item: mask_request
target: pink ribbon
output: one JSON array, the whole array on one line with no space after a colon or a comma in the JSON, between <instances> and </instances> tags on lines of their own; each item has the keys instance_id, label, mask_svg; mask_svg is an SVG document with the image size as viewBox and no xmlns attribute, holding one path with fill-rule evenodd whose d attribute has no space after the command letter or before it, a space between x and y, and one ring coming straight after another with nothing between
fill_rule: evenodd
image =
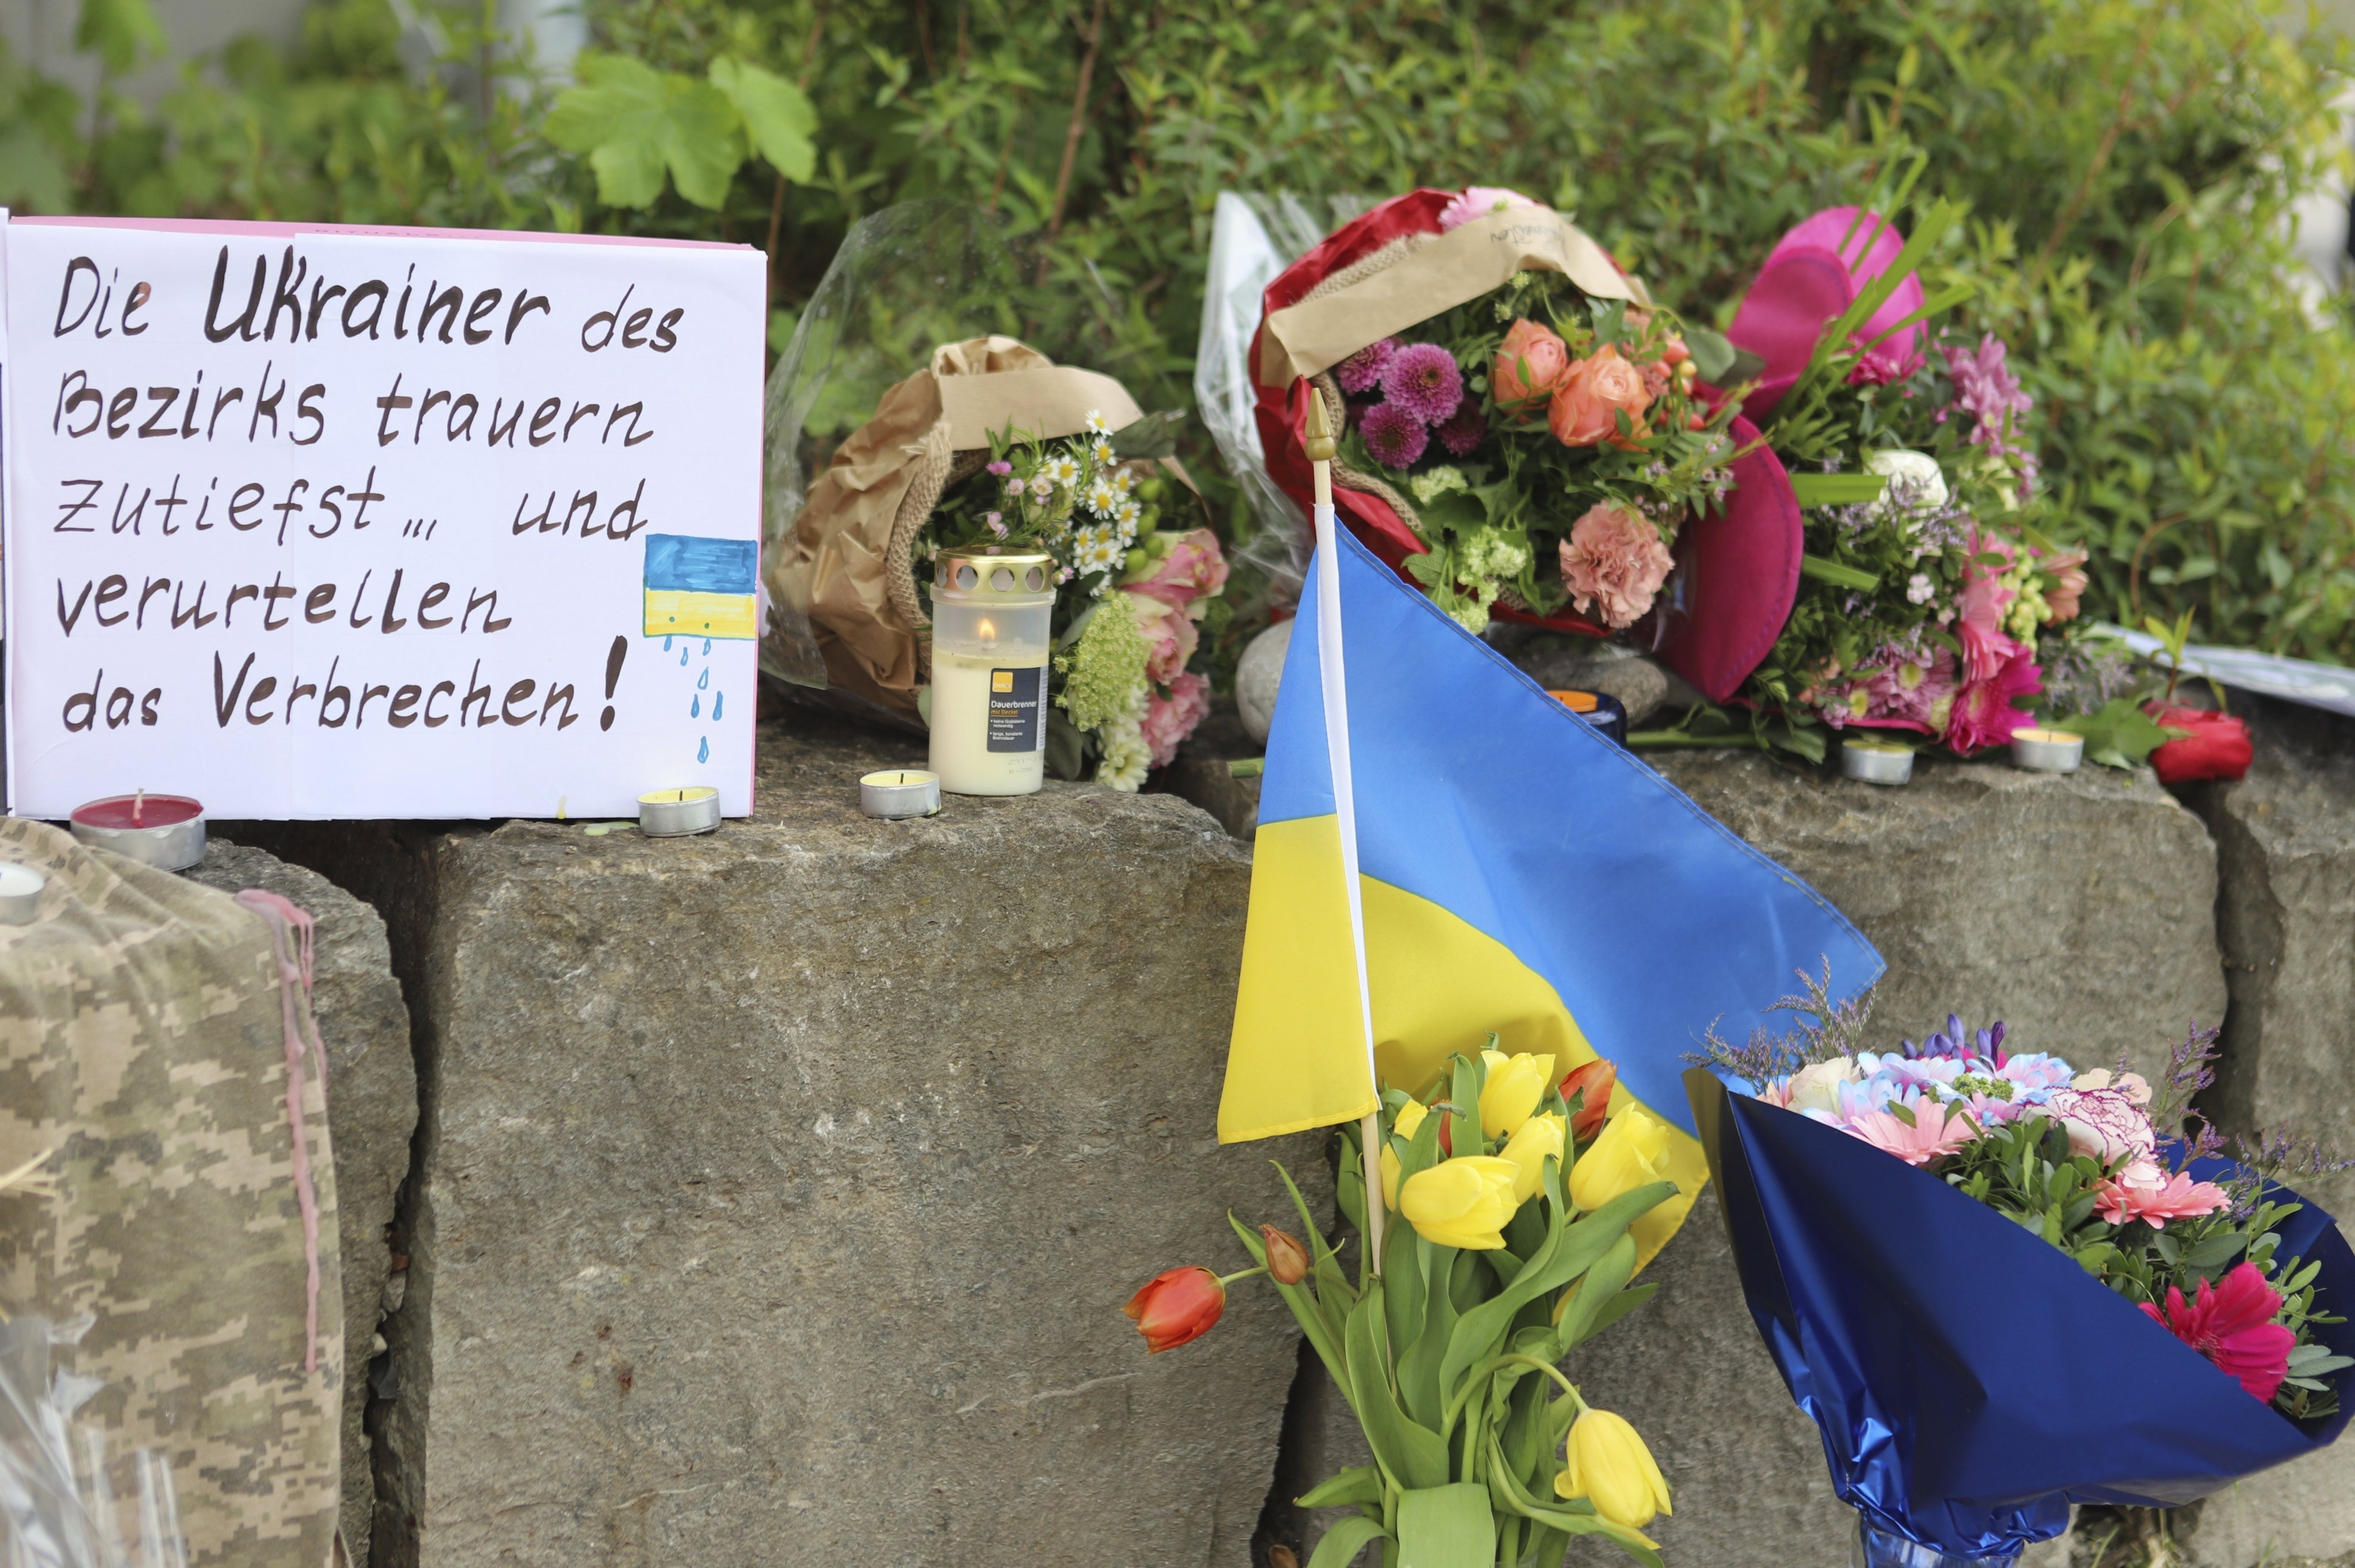
<instances>
[{"instance_id":1,"label":"pink ribbon","mask_svg":"<svg viewBox=\"0 0 2355 1568\"><path fill-rule=\"evenodd\" d=\"M314 971L314 917L284 897L261 889L247 889L234 895L237 902L262 917L271 928L280 982L286 1072L286 1111L293 1139L293 1171L304 1234L307 1297L304 1371L308 1374L317 1371L319 1296L321 1286L318 1199L311 1170L304 1107L305 1040L314 1058L323 1104L326 1093L327 1061L310 1004Z\"/></svg>"}]
</instances>

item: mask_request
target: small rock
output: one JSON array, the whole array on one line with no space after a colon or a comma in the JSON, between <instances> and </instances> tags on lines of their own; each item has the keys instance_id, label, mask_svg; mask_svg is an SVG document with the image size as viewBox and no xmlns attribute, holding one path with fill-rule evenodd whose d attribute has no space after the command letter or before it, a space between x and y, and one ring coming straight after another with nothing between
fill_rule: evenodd
<instances>
[{"instance_id":1,"label":"small rock","mask_svg":"<svg viewBox=\"0 0 2355 1568\"><path fill-rule=\"evenodd\" d=\"M405 1296L408 1275L404 1270L391 1274L386 1282L381 1292L380 1306L382 1314L389 1316L400 1310Z\"/></svg>"},{"instance_id":2,"label":"small rock","mask_svg":"<svg viewBox=\"0 0 2355 1568\"><path fill-rule=\"evenodd\" d=\"M1257 634L1243 652L1236 670L1236 701L1244 728L1256 742L1264 745L1269 732L1294 624L1289 617Z\"/></svg>"}]
</instances>

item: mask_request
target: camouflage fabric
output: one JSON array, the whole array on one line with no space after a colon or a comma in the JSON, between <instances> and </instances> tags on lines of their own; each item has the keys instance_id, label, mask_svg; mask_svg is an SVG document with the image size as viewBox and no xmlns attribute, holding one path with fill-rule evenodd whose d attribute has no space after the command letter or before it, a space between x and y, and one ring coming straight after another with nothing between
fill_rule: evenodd
<instances>
[{"instance_id":1,"label":"camouflage fabric","mask_svg":"<svg viewBox=\"0 0 2355 1568\"><path fill-rule=\"evenodd\" d=\"M272 923L226 894L77 843L65 832L34 822L0 818L0 857L39 868L51 879L33 924L0 926L0 1172L48 1151L60 1195L0 1191L0 1308L94 1320L65 1362L107 1385L82 1410L117 1456L153 1447L171 1463L191 1568L324 1568L330 1561L337 1513L343 1333L334 1182L324 1086L314 1067L302 1073L305 1160L298 1163L288 1101L287 1032ZM314 1184L318 1241L315 1336L305 1328L314 1305L297 1163Z\"/></svg>"}]
</instances>

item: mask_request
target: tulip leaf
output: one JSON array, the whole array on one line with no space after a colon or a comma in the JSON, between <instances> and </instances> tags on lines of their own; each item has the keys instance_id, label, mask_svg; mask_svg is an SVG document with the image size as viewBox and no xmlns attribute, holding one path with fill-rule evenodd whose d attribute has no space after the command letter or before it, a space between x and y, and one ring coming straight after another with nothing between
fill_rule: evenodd
<instances>
[{"instance_id":1,"label":"tulip leaf","mask_svg":"<svg viewBox=\"0 0 2355 1568\"><path fill-rule=\"evenodd\" d=\"M1622 1289L1635 1270L1636 1249L1633 1237L1624 1232L1576 1284L1557 1328L1558 1342L1565 1350L1591 1337L1591 1323L1600 1309Z\"/></svg>"},{"instance_id":2,"label":"tulip leaf","mask_svg":"<svg viewBox=\"0 0 2355 1568\"><path fill-rule=\"evenodd\" d=\"M1455 1264L1467 1261L1459 1250L1422 1240L1416 1249L1422 1270L1425 1312L1415 1341L1399 1355L1398 1379L1401 1401L1410 1416L1437 1430L1444 1413L1439 1381L1440 1367L1458 1316L1451 1284Z\"/></svg>"},{"instance_id":3,"label":"tulip leaf","mask_svg":"<svg viewBox=\"0 0 2355 1568\"><path fill-rule=\"evenodd\" d=\"M1630 1288L1623 1288L1611 1297L1594 1313L1579 1339L1562 1342L1560 1354L1565 1354L1578 1344L1591 1339L1648 1300L1659 1288L1657 1282Z\"/></svg>"},{"instance_id":4,"label":"tulip leaf","mask_svg":"<svg viewBox=\"0 0 2355 1568\"><path fill-rule=\"evenodd\" d=\"M1424 1311L1424 1278L1420 1253L1424 1243L1401 1215L1394 1215L1386 1239L1383 1276L1386 1288L1385 1324L1391 1352L1403 1359L1422 1331Z\"/></svg>"},{"instance_id":5,"label":"tulip leaf","mask_svg":"<svg viewBox=\"0 0 2355 1568\"><path fill-rule=\"evenodd\" d=\"M1400 1409L1390 1383L1384 1335L1383 1284L1376 1281L1351 1313L1348 1327L1347 1357L1359 1419L1376 1460L1404 1488L1444 1486L1450 1475L1447 1444L1436 1433L1408 1419Z\"/></svg>"},{"instance_id":6,"label":"tulip leaf","mask_svg":"<svg viewBox=\"0 0 2355 1568\"><path fill-rule=\"evenodd\" d=\"M1634 1220L1677 1192L1674 1183L1655 1182L1614 1198L1574 1224L1567 1225L1549 1239L1548 1244L1497 1296L1462 1316L1455 1327L1441 1368L1440 1385L1443 1397L1452 1401L1465 1372L1495 1353L1522 1306L1581 1275L1608 1251Z\"/></svg>"},{"instance_id":7,"label":"tulip leaf","mask_svg":"<svg viewBox=\"0 0 2355 1568\"><path fill-rule=\"evenodd\" d=\"M1380 1522L1361 1516L1340 1520L1324 1534L1309 1559L1307 1568L1347 1568L1369 1543L1391 1539Z\"/></svg>"},{"instance_id":8,"label":"tulip leaf","mask_svg":"<svg viewBox=\"0 0 2355 1568\"><path fill-rule=\"evenodd\" d=\"M1495 1514L1487 1488L1477 1483L1458 1483L1406 1491L1401 1496L1397 1518L1398 1568L1493 1568L1497 1554Z\"/></svg>"},{"instance_id":9,"label":"tulip leaf","mask_svg":"<svg viewBox=\"0 0 2355 1568\"><path fill-rule=\"evenodd\" d=\"M1380 1506L1384 1489L1379 1469L1374 1466L1349 1467L1295 1499L1296 1506L1312 1509L1361 1505Z\"/></svg>"},{"instance_id":10,"label":"tulip leaf","mask_svg":"<svg viewBox=\"0 0 2355 1568\"><path fill-rule=\"evenodd\" d=\"M1288 1285L1270 1279L1347 1399L1349 1393L1338 1328L1326 1321L1318 1304L1297 1285ZM1261 1236L1229 1211L1230 1222L1255 1264L1264 1268L1266 1262L1264 1242Z\"/></svg>"}]
</instances>

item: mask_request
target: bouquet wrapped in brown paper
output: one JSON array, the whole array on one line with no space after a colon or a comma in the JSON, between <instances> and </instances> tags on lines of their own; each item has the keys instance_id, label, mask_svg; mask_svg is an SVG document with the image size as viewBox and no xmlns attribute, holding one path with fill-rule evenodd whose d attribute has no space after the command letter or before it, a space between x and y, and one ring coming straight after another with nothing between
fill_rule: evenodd
<instances>
[{"instance_id":1,"label":"bouquet wrapped in brown paper","mask_svg":"<svg viewBox=\"0 0 2355 1568\"><path fill-rule=\"evenodd\" d=\"M796 453L779 440L780 403L790 403L810 334L808 317L773 381L771 511L762 576L770 607L762 665L771 675L867 717L921 726L929 715L932 563L942 551L1018 550L1050 555L1056 586L1046 760L1056 773L1135 790L1150 767L1166 763L1209 708L1208 680L1187 668L1227 578L1226 562L1182 468L1170 457L1175 416L1146 416L1118 379L1054 360L1010 336L976 336L940 345L876 399L871 413L843 439L801 499ZM783 412L786 443L824 394L805 393ZM839 327L823 351L842 359Z\"/></svg>"}]
</instances>

